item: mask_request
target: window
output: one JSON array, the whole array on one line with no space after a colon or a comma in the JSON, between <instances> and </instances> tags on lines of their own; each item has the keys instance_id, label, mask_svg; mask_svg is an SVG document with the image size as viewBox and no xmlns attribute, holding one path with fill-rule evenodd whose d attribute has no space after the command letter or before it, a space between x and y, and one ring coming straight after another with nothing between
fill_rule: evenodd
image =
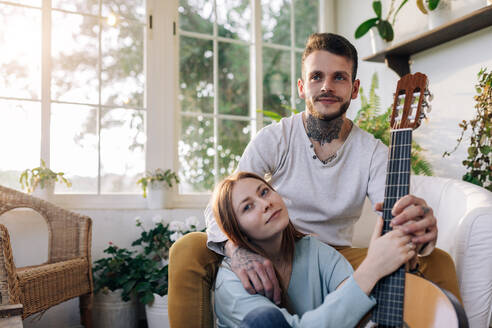
<instances>
[{"instance_id":1,"label":"window","mask_svg":"<svg viewBox=\"0 0 492 328\"><path fill-rule=\"evenodd\" d=\"M259 128L265 123L257 109L274 111L284 116L290 113L289 107L304 110L304 104L297 96L297 79L300 75L300 65L303 48L308 35L318 30L318 1L282 0L237 0L233 1L219 0L200 1L196 0L179 0L178 13L179 58L178 105L179 110L178 157L181 195L209 192L217 182L234 171L246 145Z\"/></svg>"},{"instance_id":2,"label":"window","mask_svg":"<svg viewBox=\"0 0 492 328\"><path fill-rule=\"evenodd\" d=\"M107 194L138 193L137 179L145 170L145 154L146 82L144 62L145 52L146 5L144 0L24 0L20 1L0 1L0 39L3 47L0 56L0 133L2 157L0 164L0 183L15 188L20 188L17 180L22 169L38 166L41 158L55 171L63 171L73 184L71 190L58 183L55 192L98 195Z\"/></svg>"}]
</instances>

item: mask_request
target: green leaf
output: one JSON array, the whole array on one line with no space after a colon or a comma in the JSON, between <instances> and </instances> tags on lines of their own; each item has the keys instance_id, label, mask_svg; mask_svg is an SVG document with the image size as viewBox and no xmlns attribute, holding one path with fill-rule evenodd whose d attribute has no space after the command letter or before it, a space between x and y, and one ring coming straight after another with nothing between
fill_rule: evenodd
<instances>
[{"instance_id":1,"label":"green leaf","mask_svg":"<svg viewBox=\"0 0 492 328\"><path fill-rule=\"evenodd\" d=\"M151 289L151 284L148 282L139 282L136 286L135 290L137 291L135 292L142 292Z\"/></svg>"},{"instance_id":2,"label":"green leaf","mask_svg":"<svg viewBox=\"0 0 492 328\"><path fill-rule=\"evenodd\" d=\"M356 29L355 34L355 38L357 39L361 37L367 33L372 27L376 25L376 22L380 19L378 18L373 18L364 22Z\"/></svg>"},{"instance_id":3,"label":"green leaf","mask_svg":"<svg viewBox=\"0 0 492 328\"><path fill-rule=\"evenodd\" d=\"M141 303L146 305L150 304L154 301L154 297L153 293L149 292L146 292L140 299L140 301Z\"/></svg>"},{"instance_id":4,"label":"green leaf","mask_svg":"<svg viewBox=\"0 0 492 328\"><path fill-rule=\"evenodd\" d=\"M490 146L484 146L480 147L480 150L482 154L487 155L492 151L492 147Z\"/></svg>"},{"instance_id":5,"label":"green leaf","mask_svg":"<svg viewBox=\"0 0 492 328\"><path fill-rule=\"evenodd\" d=\"M378 18L382 18L381 17L382 6L381 1L374 1L372 5L373 9L376 14Z\"/></svg>"},{"instance_id":6,"label":"green leaf","mask_svg":"<svg viewBox=\"0 0 492 328\"><path fill-rule=\"evenodd\" d=\"M468 154L470 158L472 158L476 156L477 154L477 148L475 147L469 147L468 150Z\"/></svg>"},{"instance_id":7,"label":"green leaf","mask_svg":"<svg viewBox=\"0 0 492 328\"><path fill-rule=\"evenodd\" d=\"M393 29L390 23L386 20L381 20L377 25L377 26L379 33L383 39L389 42L393 40L394 36L394 34Z\"/></svg>"},{"instance_id":8,"label":"green leaf","mask_svg":"<svg viewBox=\"0 0 492 328\"><path fill-rule=\"evenodd\" d=\"M133 288L135 284L135 281L133 280L131 280L127 282L123 285L123 290L125 293L129 293Z\"/></svg>"},{"instance_id":9,"label":"green leaf","mask_svg":"<svg viewBox=\"0 0 492 328\"><path fill-rule=\"evenodd\" d=\"M257 110L257 112L261 113L265 116L272 119L273 120L277 122L279 122L281 120L282 116L275 112L266 110Z\"/></svg>"},{"instance_id":10,"label":"green leaf","mask_svg":"<svg viewBox=\"0 0 492 328\"><path fill-rule=\"evenodd\" d=\"M432 10L436 9L439 3L439 0L428 0L428 5L430 10Z\"/></svg>"}]
</instances>

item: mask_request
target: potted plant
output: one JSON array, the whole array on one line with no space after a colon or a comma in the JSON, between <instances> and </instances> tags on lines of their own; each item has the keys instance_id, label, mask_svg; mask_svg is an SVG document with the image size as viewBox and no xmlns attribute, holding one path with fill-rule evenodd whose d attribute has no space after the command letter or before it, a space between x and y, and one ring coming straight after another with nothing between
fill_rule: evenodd
<instances>
[{"instance_id":1,"label":"potted plant","mask_svg":"<svg viewBox=\"0 0 492 328\"><path fill-rule=\"evenodd\" d=\"M174 172L169 169L165 170L159 169L152 171L148 171L144 177L140 178L137 182L142 188L143 192L143 197L147 199L148 208L153 209L164 208L168 189L173 187L173 185L179 183L179 179L175 172ZM147 198L147 189L149 190Z\"/></svg>"},{"instance_id":2,"label":"potted plant","mask_svg":"<svg viewBox=\"0 0 492 328\"><path fill-rule=\"evenodd\" d=\"M119 327L136 328L138 324L137 315L137 305L136 298L132 291L136 283L135 273L136 269L133 254L135 253L125 248L120 248L110 242L109 245L103 252L109 255L94 262L93 268L94 288L95 295L94 299L93 312L94 323L95 327Z\"/></svg>"},{"instance_id":3,"label":"potted plant","mask_svg":"<svg viewBox=\"0 0 492 328\"><path fill-rule=\"evenodd\" d=\"M46 165L45 161L41 159L41 166L31 169L27 169L22 172L19 179L22 189L27 189L27 193L32 193L36 196L48 200L54 191L54 186L56 182L60 182L64 183L67 187L71 187L71 182L65 177L63 172L55 172L50 169Z\"/></svg>"},{"instance_id":4,"label":"potted plant","mask_svg":"<svg viewBox=\"0 0 492 328\"><path fill-rule=\"evenodd\" d=\"M468 156L462 163L466 168L468 172L461 178L465 181L481 186L492 192L492 72L488 72L487 69L481 69L478 74L478 83L476 87L477 94L474 98L476 102L476 116L468 121L464 120L458 125L461 129L461 135L457 140L457 144L451 152L444 152L443 157L451 155L456 150L463 140L465 131L470 131L470 143L467 152Z\"/></svg>"},{"instance_id":5,"label":"potted plant","mask_svg":"<svg viewBox=\"0 0 492 328\"><path fill-rule=\"evenodd\" d=\"M396 16L408 0L399 1L401 2L395 11L396 0L390 0L390 8L385 19L382 16L382 5L380 0L372 1L372 7L376 15L376 17L368 19L358 26L355 32L355 37L357 40L369 32L371 33L371 41L373 53L377 53L386 47L385 46L382 41L391 42L394 38L394 33L393 26L396 20ZM378 33L380 38L375 34Z\"/></svg>"},{"instance_id":6,"label":"potted plant","mask_svg":"<svg viewBox=\"0 0 492 328\"><path fill-rule=\"evenodd\" d=\"M152 263L145 262L141 266L141 276L147 279L136 284L135 289L139 296L139 300L145 305L147 320L147 324L149 328L158 327L169 327L167 308L168 270L168 262L169 250L173 243L185 234L195 231L205 231L198 229L198 220L194 217L187 218L186 222L178 221L173 221L169 224L165 223L160 217L153 218L154 226L148 230L144 229L140 218L136 218L136 225L142 229L140 237L132 243L132 246L143 246L143 252L142 256Z\"/></svg>"},{"instance_id":7,"label":"potted plant","mask_svg":"<svg viewBox=\"0 0 492 328\"><path fill-rule=\"evenodd\" d=\"M451 0L416 0L417 6L420 11L425 14L428 14L428 29L431 30L447 22L451 19Z\"/></svg>"}]
</instances>

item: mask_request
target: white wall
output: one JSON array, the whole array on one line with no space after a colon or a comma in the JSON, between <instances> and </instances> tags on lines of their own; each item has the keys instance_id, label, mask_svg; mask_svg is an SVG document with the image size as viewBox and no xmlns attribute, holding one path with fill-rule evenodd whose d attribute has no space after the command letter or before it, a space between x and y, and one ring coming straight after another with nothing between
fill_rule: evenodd
<instances>
[{"instance_id":1,"label":"white wall","mask_svg":"<svg viewBox=\"0 0 492 328\"><path fill-rule=\"evenodd\" d=\"M484 29L412 56L411 73L419 71L426 74L429 79L429 87L434 96L431 115L429 121L424 123L414 134L415 140L426 149L425 156L432 164L435 175L460 179L466 171L461 163L466 157L467 139L451 157L442 158L443 151L453 150L460 133L459 122L470 119L475 116L474 89L477 79L477 74L481 67L492 69L492 26ZM337 1L337 32L345 36L355 44L361 58L371 54L369 35L357 40L354 39L354 31L361 22L374 16L370 1L350 0ZM378 72L380 80L379 94L383 99L381 108L385 109L392 104L392 93L396 90L397 74L383 64L360 61L358 76L364 88L368 90L373 72ZM409 1L399 13L395 28L394 44L424 32L427 31L427 16L420 13L413 2ZM464 15L484 5L486 1L468 0L452 0L452 18ZM358 101L353 103L348 113L349 117L354 117L356 112L361 107ZM383 2L383 14L388 8L388 0Z\"/></svg>"}]
</instances>

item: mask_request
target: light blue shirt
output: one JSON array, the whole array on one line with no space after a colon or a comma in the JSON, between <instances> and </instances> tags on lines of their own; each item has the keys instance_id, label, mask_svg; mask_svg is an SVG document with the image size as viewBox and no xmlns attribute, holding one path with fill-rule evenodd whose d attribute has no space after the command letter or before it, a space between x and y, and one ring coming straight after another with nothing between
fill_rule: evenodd
<instances>
[{"instance_id":1,"label":"light blue shirt","mask_svg":"<svg viewBox=\"0 0 492 328\"><path fill-rule=\"evenodd\" d=\"M295 314L291 314L285 309L280 309L288 323L293 327L354 327L362 318L376 303L374 298L367 296L360 288L352 276L353 271L351 266L345 258L333 248L319 241L313 237L307 236L296 243L291 277L288 290L290 304ZM224 263L218 271L215 288L215 309L218 320L218 327L237 327L248 312L257 308L266 306L277 307L269 299L259 294L251 295L245 290L239 279ZM337 290L338 285L347 279L346 283Z\"/></svg>"}]
</instances>

